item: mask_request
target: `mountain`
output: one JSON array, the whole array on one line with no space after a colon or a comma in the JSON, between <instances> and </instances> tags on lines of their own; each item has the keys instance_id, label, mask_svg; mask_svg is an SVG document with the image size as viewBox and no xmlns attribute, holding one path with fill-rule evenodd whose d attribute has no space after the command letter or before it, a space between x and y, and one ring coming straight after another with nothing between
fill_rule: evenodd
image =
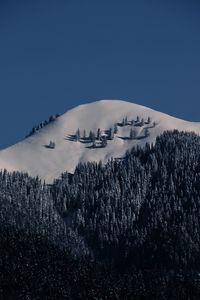
<instances>
[{"instance_id":1,"label":"mountain","mask_svg":"<svg viewBox=\"0 0 200 300\"><path fill-rule=\"evenodd\" d=\"M0 151L0 170L5 168L9 171L13 171L17 170L27 172L32 176L37 176L49 183L66 171L73 173L78 163L89 161L97 161L101 160L105 163L111 157L118 158L123 157L126 151L136 145L142 146L147 142L154 143L157 136L167 130L177 129L181 131L192 131L198 134L200 133L200 123L184 121L146 107L120 100L102 100L91 103L78 106L68 111L20 142L12 146ZM96 148L93 147L94 142L89 138L89 132L92 131L96 135L99 127L100 129L101 141L95 140ZM108 137L110 128L114 129L114 124L116 124L117 132L112 139L107 141L107 145L103 145L104 137ZM80 140L76 133L79 127L80 131ZM132 127L132 139L130 139L130 133ZM84 138L84 129L86 134Z\"/></svg>"}]
</instances>

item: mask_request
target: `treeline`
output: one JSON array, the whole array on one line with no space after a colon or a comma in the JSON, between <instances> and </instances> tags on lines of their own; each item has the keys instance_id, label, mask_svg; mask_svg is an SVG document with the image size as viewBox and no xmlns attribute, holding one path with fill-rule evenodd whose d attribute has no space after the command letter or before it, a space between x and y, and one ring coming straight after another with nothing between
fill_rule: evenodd
<instances>
[{"instance_id":1,"label":"treeline","mask_svg":"<svg viewBox=\"0 0 200 300\"><path fill-rule=\"evenodd\" d=\"M82 241L71 229L66 226L65 222L56 209L54 201L49 186L44 183L43 184L39 178L32 178L25 174L18 172L9 173L5 170L0 173L0 221L1 227L7 231L15 229L15 233L19 234L22 232L27 235L33 236L35 235L52 243L61 247L66 247L66 245L74 251L80 253L85 251L82 248Z\"/></svg>"},{"instance_id":2,"label":"treeline","mask_svg":"<svg viewBox=\"0 0 200 300\"><path fill-rule=\"evenodd\" d=\"M73 175L65 173L50 186L42 183L38 178L32 178L27 175L16 172L11 174L6 171L0 173L0 240L2 247L0 251L1 282L0 286L2 295L14 285L23 285L19 289L30 290L33 285L36 293L49 293L47 299L52 299L50 290L52 285L59 292L59 282L62 287L60 293L68 299L99 299L102 292L102 299L123 299L139 299L145 296L154 299L199 299L200 275L200 137L192 133L174 131L166 132L157 138L155 145L146 144L144 148L134 148L120 160L111 159L106 165L91 162L78 165ZM38 283L38 291L34 281L37 273L45 277L40 280L44 285ZM47 254L48 265L45 271L43 261ZM31 268L33 268L33 277L29 278ZM67 279L63 277L66 269ZM17 259L13 264L13 256ZM44 278L49 278L46 284ZM77 282L78 288L74 288ZM58 250L60 255L56 256Z\"/></svg>"},{"instance_id":3,"label":"treeline","mask_svg":"<svg viewBox=\"0 0 200 300\"><path fill-rule=\"evenodd\" d=\"M47 125L51 123L57 119L60 115L58 114L54 115L51 115L48 120L43 121L39 124L35 126L34 125L28 135L25 136L28 137L34 134L41 129Z\"/></svg>"},{"instance_id":4,"label":"treeline","mask_svg":"<svg viewBox=\"0 0 200 300\"><path fill-rule=\"evenodd\" d=\"M60 180L56 180L51 189L56 207L69 226L80 236L84 237L85 241L98 257L105 258L109 261L117 261L129 264L132 263L141 267L153 269L158 268L200 268L200 257L199 253L200 239L200 137L192 133L173 131L175 132L166 132L156 140L155 147L148 144L143 148L133 148L122 161L112 160L104 166L100 163L94 163L80 164L75 171L74 176L69 178L67 172Z\"/></svg>"}]
</instances>

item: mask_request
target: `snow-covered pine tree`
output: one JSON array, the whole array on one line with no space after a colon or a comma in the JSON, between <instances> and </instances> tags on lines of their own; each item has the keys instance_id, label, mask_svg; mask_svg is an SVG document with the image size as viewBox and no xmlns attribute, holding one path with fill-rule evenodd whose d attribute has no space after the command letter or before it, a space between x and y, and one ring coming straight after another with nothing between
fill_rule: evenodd
<instances>
[{"instance_id":1,"label":"snow-covered pine tree","mask_svg":"<svg viewBox=\"0 0 200 300\"><path fill-rule=\"evenodd\" d=\"M48 147L48 148L53 149L55 148L55 142L51 141L50 140Z\"/></svg>"},{"instance_id":2,"label":"snow-covered pine tree","mask_svg":"<svg viewBox=\"0 0 200 300\"><path fill-rule=\"evenodd\" d=\"M112 140L114 137L113 129L111 128L109 128L108 133L108 140Z\"/></svg>"},{"instance_id":3,"label":"snow-covered pine tree","mask_svg":"<svg viewBox=\"0 0 200 300\"><path fill-rule=\"evenodd\" d=\"M107 139L105 135L102 140L102 144L101 144L104 149L107 145Z\"/></svg>"}]
</instances>

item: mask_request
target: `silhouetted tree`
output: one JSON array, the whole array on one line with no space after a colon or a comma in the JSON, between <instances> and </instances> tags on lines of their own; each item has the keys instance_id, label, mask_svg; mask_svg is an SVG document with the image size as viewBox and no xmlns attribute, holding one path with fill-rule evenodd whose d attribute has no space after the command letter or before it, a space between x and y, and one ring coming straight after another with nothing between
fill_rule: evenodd
<instances>
[{"instance_id":1,"label":"silhouetted tree","mask_svg":"<svg viewBox=\"0 0 200 300\"><path fill-rule=\"evenodd\" d=\"M114 134L117 134L118 132L118 127L116 123L114 125L114 131L113 129Z\"/></svg>"},{"instance_id":2,"label":"silhouetted tree","mask_svg":"<svg viewBox=\"0 0 200 300\"><path fill-rule=\"evenodd\" d=\"M101 132L100 128L98 128L97 133L97 140L100 140L101 136Z\"/></svg>"},{"instance_id":3,"label":"silhouetted tree","mask_svg":"<svg viewBox=\"0 0 200 300\"><path fill-rule=\"evenodd\" d=\"M94 132L90 130L89 137L90 141L94 142L95 140L95 136Z\"/></svg>"},{"instance_id":4,"label":"silhouetted tree","mask_svg":"<svg viewBox=\"0 0 200 300\"><path fill-rule=\"evenodd\" d=\"M150 124L151 122L151 118L149 116L147 119L147 124Z\"/></svg>"},{"instance_id":5,"label":"silhouetted tree","mask_svg":"<svg viewBox=\"0 0 200 300\"><path fill-rule=\"evenodd\" d=\"M51 141L50 140L48 147L52 149L56 148L55 147L55 142Z\"/></svg>"},{"instance_id":6,"label":"silhouetted tree","mask_svg":"<svg viewBox=\"0 0 200 300\"><path fill-rule=\"evenodd\" d=\"M84 128L83 135L83 139L86 139L87 136L86 131Z\"/></svg>"},{"instance_id":7,"label":"silhouetted tree","mask_svg":"<svg viewBox=\"0 0 200 300\"><path fill-rule=\"evenodd\" d=\"M76 139L76 141L80 141L80 129L78 128L75 135Z\"/></svg>"},{"instance_id":8,"label":"silhouetted tree","mask_svg":"<svg viewBox=\"0 0 200 300\"><path fill-rule=\"evenodd\" d=\"M112 128L109 128L108 133L108 138L107 136L108 140L112 140L114 137L114 133Z\"/></svg>"}]
</instances>

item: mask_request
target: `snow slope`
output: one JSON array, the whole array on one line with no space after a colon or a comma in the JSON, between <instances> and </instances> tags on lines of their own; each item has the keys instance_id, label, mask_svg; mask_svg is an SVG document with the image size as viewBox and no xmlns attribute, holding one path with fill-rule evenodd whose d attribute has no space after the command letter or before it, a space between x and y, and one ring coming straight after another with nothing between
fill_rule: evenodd
<instances>
[{"instance_id":1,"label":"snow slope","mask_svg":"<svg viewBox=\"0 0 200 300\"><path fill-rule=\"evenodd\" d=\"M97 161L101 160L105 162L112 157L122 157L126 151L136 144L143 145L147 142L154 142L157 136L161 134L164 130L170 130L175 129L200 133L200 123L194 123L181 120L145 107L128 102L119 100L103 100L79 106L68 111L46 126L33 135L8 148L0 151L0 169L6 169L10 171L18 170L27 172L32 176L37 176L49 183L66 171L73 172L78 162ZM90 148L91 143L87 143L72 141L69 137L74 134L79 127L82 135L84 128L88 134L90 129L96 132L99 127L102 130L111 128L116 123L121 122L126 115L129 121L136 118L138 116L146 121L149 115L152 121L150 125L145 124L143 127L135 127L137 131L138 137L143 137L145 127L153 127L152 124L154 120L157 125L153 128L149 128L150 135L146 138L141 138L130 140L128 138L130 130L130 125L122 127L118 125L118 132L113 140L109 141L106 148ZM50 140L54 141L56 145L55 149L50 149L45 146L49 144Z\"/></svg>"}]
</instances>

